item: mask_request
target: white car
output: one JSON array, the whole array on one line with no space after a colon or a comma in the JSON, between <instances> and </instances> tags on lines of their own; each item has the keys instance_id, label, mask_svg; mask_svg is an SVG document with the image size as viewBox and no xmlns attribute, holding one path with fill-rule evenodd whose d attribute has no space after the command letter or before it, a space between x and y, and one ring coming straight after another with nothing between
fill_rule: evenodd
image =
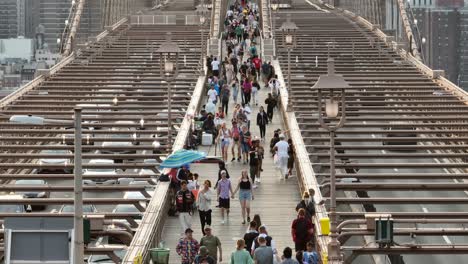
<instances>
[{"instance_id":1,"label":"white car","mask_svg":"<svg viewBox=\"0 0 468 264\"><path fill-rule=\"evenodd\" d=\"M112 147L113 149L104 149L100 151L103 153L108 153L115 154L113 153L126 154L131 154L136 153L136 149L130 149L133 145L138 145L138 136L136 132L137 128L122 128L116 127L111 129L108 136L108 139L101 144L104 148L108 147ZM119 121L115 124L125 124L136 125L133 121ZM125 139L129 141L112 141L112 139ZM123 131L128 132L126 133L119 133L119 131ZM134 133L127 133L133 131Z\"/></svg>"},{"instance_id":2,"label":"white car","mask_svg":"<svg viewBox=\"0 0 468 264\"><path fill-rule=\"evenodd\" d=\"M70 158L62 157L57 157L53 158L43 158L39 159L39 163L41 166L44 165L61 165L65 166L71 163L71 159ZM58 155L70 155L73 153L72 152L68 150L54 149L50 149L48 150L43 150L39 153L41 154ZM40 167L39 172L50 171L60 171L62 170L67 173L71 173L72 169L71 168L65 169L67 168L59 168L55 169L45 168L41 168Z\"/></svg>"},{"instance_id":3,"label":"white car","mask_svg":"<svg viewBox=\"0 0 468 264\"><path fill-rule=\"evenodd\" d=\"M88 168L90 169L85 169L83 173L83 176L92 175L117 175L117 170L113 168ZM106 185L114 184L118 181L115 179L108 179L102 178L104 179L95 178L97 179L84 179L83 182L84 184L93 185L99 184ZM89 161L90 164L94 164L113 165L115 161L108 159L93 159Z\"/></svg>"}]
</instances>

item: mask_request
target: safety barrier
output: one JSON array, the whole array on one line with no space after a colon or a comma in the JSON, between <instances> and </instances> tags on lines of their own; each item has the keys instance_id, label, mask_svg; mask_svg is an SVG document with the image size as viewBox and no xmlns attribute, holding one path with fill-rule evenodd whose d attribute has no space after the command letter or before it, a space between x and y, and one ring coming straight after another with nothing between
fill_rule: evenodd
<instances>
[{"instance_id":1,"label":"safety barrier","mask_svg":"<svg viewBox=\"0 0 468 264\"><path fill-rule=\"evenodd\" d=\"M175 25L176 23L176 15L132 15L130 18L130 24L133 25Z\"/></svg>"},{"instance_id":2,"label":"safety barrier","mask_svg":"<svg viewBox=\"0 0 468 264\"><path fill-rule=\"evenodd\" d=\"M280 92L280 110L286 129L289 133L289 138L292 139L295 150L295 163L297 176L299 181L300 192L314 190L314 199L316 202L324 200L320 190L320 187L314 172L305 143L302 136L296 116L294 112L287 112L288 95L283 75L278 60L273 60L272 64L277 75L282 88ZM329 240L329 236L322 236L320 228L320 219L328 217L327 211L325 205L316 205L316 215L313 220L314 224L317 228L314 235L316 240L317 250L321 255L323 260L326 260L327 256L327 247Z\"/></svg>"},{"instance_id":3,"label":"safety barrier","mask_svg":"<svg viewBox=\"0 0 468 264\"><path fill-rule=\"evenodd\" d=\"M165 182L159 182L154 195L149 204L142 222L137 231L132 242L128 248L127 253L122 261L123 264L131 264L135 263L134 261L141 258L142 262L140 263L149 263L149 249L157 246L161 240L161 236L164 226L170 204L170 195L169 183ZM175 151L183 148L191 130L192 120L200 106L202 99L204 89L204 85L206 81L206 74L199 77L192 95L192 98L187 110L185 117L181 125L173 146L173 151ZM167 169L164 173L168 173Z\"/></svg>"}]
</instances>

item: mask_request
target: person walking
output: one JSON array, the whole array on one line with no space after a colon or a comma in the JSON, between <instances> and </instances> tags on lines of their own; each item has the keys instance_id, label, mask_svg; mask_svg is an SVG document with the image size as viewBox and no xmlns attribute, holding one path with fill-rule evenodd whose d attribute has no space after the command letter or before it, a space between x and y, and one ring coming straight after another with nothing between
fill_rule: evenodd
<instances>
[{"instance_id":1,"label":"person walking","mask_svg":"<svg viewBox=\"0 0 468 264\"><path fill-rule=\"evenodd\" d=\"M229 62L226 66L226 76L227 82L228 84L232 82L235 74L234 71L234 67L231 62L230 60Z\"/></svg>"},{"instance_id":2,"label":"person walking","mask_svg":"<svg viewBox=\"0 0 468 264\"><path fill-rule=\"evenodd\" d=\"M194 200L194 196L192 192L187 188L187 183L184 179L181 183L181 188L176 194L176 202L177 210L179 213L179 220L181 225L182 233L186 230L191 228L192 222L192 213Z\"/></svg>"},{"instance_id":3,"label":"person walking","mask_svg":"<svg viewBox=\"0 0 468 264\"><path fill-rule=\"evenodd\" d=\"M212 230L211 226L207 225L206 225L204 229L205 234L203 238L199 241L201 246L205 246L208 250L208 254L214 259L216 264L218 261L218 249L219 251L219 262L222 262L222 249L220 239L216 236L212 234Z\"/></svg>"},{"instance_id":4,"label":"person walking","mask_svg":"<svg viewBox=\"0 0 468 264\"><path fill-rule=\"evenodd\" d=\"M244 104L250 104L251 98L252 88L252 84L248 78L246 77L243 82L243 89L245 100Z\"/></svg>"},{"instance_id":5,"label":"person walking","mask_svg":"<svg viewBox=\"0 0 468 264\"><path fill-rule=\"evenodd\" d=\"M232 81L231 82L232 97L233 99L234 104L237 104L237 100L239 92L239 89L237 77L234 77Z\"/></svg>"},{"instance_id":6,"label":"person walking","mask_svg":"<svg viewBox=\"0 0 468 264\"><path fill-rule=\"evenodd\" d=\"M226 212L226 218L229 219L230 205L230 193L233 194L232 184L231 183L230 179L226 179L226 173L221 173L222 178L221 179L218 183L218 187L217 192L219 203L221 210L222 219L221 224L225 224L225 210Z\"/></svg>"},{"instance_id":7,"label":"person walking","mask_svg":"<svg viewBox=\"0 0 468 264\"><path fill-rule=\"evenodd\" d=\"M218 58L214 57L212 62L211 63L213 74L213 76L219 77L219 72L220 62L216 59Z\"/></svg>"},{"instance_id":8,"label":"person walking","mask_svg":"<svg viewBox=\"0 0 468 264\"><path fill-rule=\"evenodd\" d=\"M196 264L213 264L217 263L215 261L209 254L208 248L205 246L201 246L199 250L199 254L195 257L194 262Z\"/></svg>"},{"instance_id":9,"label":"person walking","mask_svg":"<svg viewBox=\"0 0 468 264\"><path fill-rule=\"evenodd\" d=\"M288 179L288 173L287 164L289 156L288 153L289 148L289 144L285 141L285 137L284 134L280 134L279 136L280 142L276 143L274 148L276 152L279 167L281 172L281 176L286 178L284 179Z\"/></svg>"},{"instance_id":10,"label":"person walking","mask_svg":"<svg viewBox=\"0 0 468 264\"><path fill-rule=\"evenodd\" d=\"M212 212L211 203L213 192L211 189L211 181L209 180L205 180L203 186L203 188L199 191L197 199L197 203L199 214L201 226L201 229L204 236L205 234L205 225L211 225L212 218L211 216Z\"/></svg>"},{"instance_id":11,"label":"person walking","mask_svg":"<svg viewBox=\"0 0 468 264\"><path fill-rule=\"evenodd\" d=\"M233 139L232 150L232 158L231 162L235 161L235 151L237 148L238 156L238 162L242 161L241 160L241 152L240 133L240 128L238 125L236 120L233 120L232 123L232 127L230 131L232 139Z\"/></svg>"},{"instance_id":12,"label":"person walking","mask_svg":"<svg viewBox=\"0 0 468 264\"><path fill-rule=\"evenodd\" d=\"M257 115L257 124L259 128L260 132L260 136L263 142L265 139L266 131L266 127L268 124L269 120L267 115L264 110L263 106L260 106L259 112Z\"/></svg>"},{"instance_id":13,"label":"person walking","mask_svg":"<svg viewBox=\"0 0 468 264\"><path fill-rule=\"evenodd\" d=\"M268 96L266 100L265 98L265 104L267 104L267 115L270 123L271 122L272 122L273 117L273 113L274 109L275 108L277 104L277 100L273 97L271 93L268 93Z\"/></svg>"},{"instance_id":14,"label":"person walking","mask_svg":"<svg viewBox=\"0 0 468 264\"><path fill-rule=\"evenodd\" d=\"M274 254L272 248L266 245L266 239L263 237L259 237L258 240L260 246L254 251L253 258L255 262L255 264L273 264L274 256Z\"/></svg>"},{"instance_id":15,"label":"person walking","mask_svg":"<svg viewBox=\"0 0 468 264\"><path fill-rule=\"evenodd\" d=\"M243 219L242 224L246 224L246 220L245 216L247 215L247 222L250 222L250 201L254 199L253 189L253 185L249 178L248 174L246 170L241 171L241 176L239 179L237 186L234 191L232 197L233 199L235 194L239 189L239 200L241 205L242 219Z\"/></svg>"},{"instance_id":16,"label":"person walking","mask_svg":"<svg viewBox=\"0 0 468 264\"><path fill-rule=\"evenodd\" d=\"M196 257L200 246L197 240L193 238L193 230L189 228L188 227L185 231L185 237L180 239L176 247L176 251L179 256L181 256L181 264L191 264L194 262L195 258Z\"/></svg>"},{"instance_id":17,"label":"person walking","mask_svg":"<svg viewBox=\"0 0 468 264\"><path fill-rule=\"evenodd\" d=\"M303 199L296 205L296 212L298 212L301 208L305 210L306 216L307 219L311 219L315 214L315 202L313 196L311 198L311 196L308 191L304 191L303 196L302 195Z\"/></svg>"},{"instance_id":18,"label":"person walking","mask_svg":"<svg viewBox=\"0 0 468 264\"><path fill-rule=\"evenodd\" d=\"M292 258L292 249L290 247L286 247L283 251L282 261L281 264L299 264L296 260Z\"/></svg>"},{"instance_id":19,"label":"person walking","mask_svg":"<svg viewBox=\"0 0 468 264\"><path fill-rule=\"evenodd\" d=\"M245 247L250 254L251 250L251 249L254 242L257 238L259 234L257 230L258 228L258 226L256 222L255 221L251 221L249 224L249 228L244 235L244 238L243 238L246 244L246 247Z\"/></svg>"},{"instance_id":20,"label":"person walking","mask_svg":"<svg viewBox=\"0 0 468 264\"><path fill-rule=\"evenodd\" d=\"M302 251L306 250L306 246L307 242L310 242L313 238L314 226L311 221L311 220L306 218L305 210L301 208L298 212L297 218L293 222L291 228L291 232L293 240L295 243L295 251Z\"/></svg>"},{"instance_id":21,"label":"person walking","mask_svg":"<svg viewBox=\"0 0 468 264\"><path fill-rule=\"evenodd\" d=\"M240 135L242 154L243 152L243 158L244 164L248 164L247 163L249 160L249 155L251 140L251 134L246 125L245 124L242 128L242 130Z\"/></svg>"},{"instance_id":22,"label":"person walking","mask_svg":"<svg viewBox=\"0 0 468 264\"><path fill-rule=\"evenodd\" d=\"M256 250L259 246L258 239L260 237L264 237L266 240L266 245L271 247L275 255L277 253L276 248L276 244L272 237L268 235L267 229L265 225L261 225L259 228L259 235L252 245L251 251L253 255L255 248Z\"/></svg>"},{"instance_id":23,"label":"person walking","mask_svg":"<svg viewBox=\"0 0 468 264\"><path fill-rule=\"evenodd\" d=\"M258 106L258 102L259 84L255 81L252 83L251 94L252 105L254 105ZM251 68L254 69L256 68Z\"/></svg>"},{"instance_id":24,"label":"person walking","mask_svg":"<svg viewBox=\"0 0 468 264\"><path fill-rule=\"evenodd\" d=\"M254 185L251 187L256 188L258 187L254 184L256 183L260 183L260 178L258 178L258 166L259 162L258 147L259 143L260 143L258 139L254 139L253 141L252 139L252 145L250 146L249 155L250 160L249 164L250 172L250 178L251 178Z\"/></svg>"},{"instance_id":25,"label":"person walking","mask_svg":"<svg viewBox=\"0 0 468 264\"><path fill-rule=\"evenodd\" d=\"M228 113L228 108L230 95L230 91L228 85L223 85L223 87L220 94L222 109L226 116Z\"/></svg>"},{"instance_id":26,"label":"person walking","mask_svg":"<svg viewBox=\"0 0 468 264\"><path fill-rule=\"evenodd\" d=\"M236 251L234 251L231 255L230 264L253 264L253 261L250 254L246 251L245 246L245 241L242 239L238 239L236 245L237 243Z\"/></svg>"},{"instance_id":27,"label":"person walking","mask_svg":"<svg viewBox=\"0 0 468 264\"><path fill-rule=\"evenodd\" d=\"M289 145L288 151L288 155L289 155L287 164L288 172L288 176L290 177L292 176L292 172L294 167L294 148L293 144L292 139L288 139L288 147Z\"/></svg>"},{"instance_id":28,"label":"person walking","mask_svg":"<svg viewBox=\"0 0 468 264\"><path fill-rule=\"evenodd\" d=\"M216 90L215 91L215 86L213 85L211 85L210 90L207 92L208 102L212 102L215 106L217 102L217 100L218 94Z\"/></svg>"},{"instance_id":29,"label":"person walking","mask_svg":"<svg viewBox=\"0 0 468 264\"><path fill-rule=\"evenodd\" d=\"M229 130L226 126L226 123L222 123L218 133L218 137L217 142L221 143L221 149L223 161L226 163L228 160L228 150L230 143L230 138L231 136Z\"/></svg>"}]
</instances>

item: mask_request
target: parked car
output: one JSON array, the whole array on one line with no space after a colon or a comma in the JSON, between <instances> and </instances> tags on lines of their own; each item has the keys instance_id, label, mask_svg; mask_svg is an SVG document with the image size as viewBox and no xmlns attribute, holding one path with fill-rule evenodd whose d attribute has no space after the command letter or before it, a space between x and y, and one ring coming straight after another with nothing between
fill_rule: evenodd
<instances>
[{"instance_id":1,"label":"parked car","mask_svg":"<svg viewBox=\"0 0 468 264\"><path fill-rule=\"evenodd\" d=\"M26 191L24 192L16 192L14 193L20 195L24 198L49 198L51 194L47 191ZM36 185L39 187L46 187L48 183L44 180L40 179L24 179L22 180L16 180L14 184L17 185ZM33 210L44 210L46 207L45 203L44 205L26 205L26 207L30 207L32 211Z\"/></svg>"},{"instance_id":2,"label":"parked car","mask_svg":"<svg viewBox=\"0 0 468 264\"><path fill-rule=\"evenodd\" d=\"M139 137L137 133L136 123L129 121L119 121L115 124L123 124L134 125L136 128L130 127L115 127L110 130L106 141L102 143L103 149L100 153L115 154L132 154L137 153L135 149L130 148L135 145L139 145L138 138ZM121 131L125 131L127 133L118 133ZM112 149L104 149L107 147L112 147ZM120 139L123 139L126 141L121 141ZM133 134L128 132L134 132ZM120 141L114 140L118 139Z\"/></svg>"},{"instance_id":3,"label":"parked car","mask_svg":"<svg viewBox=\"0 0 468 264\"><path fill-rule=\"evenodd\" d=\"M86 262L88 264L110 264L110 263L114 264L115 262L107 255L89 255ZM118 251L114 251L114 254L122 260L126 252L125 250L120 250Z\"/></svg>"},{"instance_id":4,"label":"parked car","mask_svg":"<svg viewBox=\"0 0 468 264\"><path fill-rule=\"evenodd\" d=\"M43 166L50 165L56 165L60 166L60 165L64 166L63 168L39 168L38 173L47 173L52 172L67 173L71 173L73 169L69 168L65 168L65 166L66 166L71 163L71 159L70 158L62 157L58 157L56 158L43 158L39 159L39 165L45 165ZM72 152L68 150L56 149L49 149L47 150L43 150L39 153L41 154L58 155L70 155L73 153Z\"/></svg>"},{"instance_id":5,"label":"parked car","mask_svg":"<svg viewBox=\"0 0 468 264\"><path fill-rule=\"evenodd\" d=\"M114 168L89 168L84 170L83 175L83 176L92 175L117 175L117 170ZM94 178L96 179L84 179L83 182L84 184L93 185L100 184L107 185L114 184L117 182L117 178L113 179L108 179L104 178L100 179L98 178ZM108 159L93 159L89 161L90 164L94 164L113 165L115 161Z\"/></svg>"},{"instance_id":6,"label":"parked car","mask_svg":"<svg viewBox=\"0 0 468 264\"><path fill-rule=\"evenodd\" d=\"M30 206L28 209L28 206L19 204L1 204L0 207L0 213L19 213L21 214L26 212L30 212ZM15 199L19 199L17 200L23 199L23 195L13 194L9 194L5 195L0 195L0 199L2 200Z\"/></svg>"},{"instance_id":7,"label":"parked car","mask_svg":"<svg viewBox=\"0 0 468 264\"><path fill-rule=\"evenodd\" d=\"M84 204L83 207L83 213L97 213L98 211L97 209L94 205L90 204ZM74 205L70 204L66 204L68 205L64 205L60 208L59 213L74 213Z\"/></svg>"}]
</instances>

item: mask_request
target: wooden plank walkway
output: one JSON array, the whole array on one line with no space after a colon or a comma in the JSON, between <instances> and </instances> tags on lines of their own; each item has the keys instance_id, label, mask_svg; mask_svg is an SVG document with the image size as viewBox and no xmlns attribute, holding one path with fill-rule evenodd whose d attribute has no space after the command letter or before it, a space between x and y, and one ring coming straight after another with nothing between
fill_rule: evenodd
<instances>
[{"instance_id":1,"label":"wooden plank walkway","mask_svg":"<svg viewBox=\"0 0 468 264\"><path fill-rule=\"evenodd\" d=\"M280 178L280 174L273 163L273 159L269 153L269 142L272 137L275 129L280 128L284 130L279 112L275 111L272 124L267 125L266 142L260 143L265 147L266 154L263 163L263 171L261 175L261 182L254 192L255 200L251 202L251 219L255 213L260 215L262 224L266 225L269 233L275 240L280 257L285 246L289 246L294 249L294 244L291 237L290 230L291 223L296 216L295 207L300 199L297 178L293 177L286 180ZM229 222L221 225L221 213L219 208L214 207L217 203L215 197L212 203L213 207L212 220L213 233L220 238L223 250L223 263L229 263L230 254L235 250L236 239L243 237L248 225L241 225L242 220L239 199L236 193L236 198L231 201L231 212ZM163 232L163 239L167 247L171 248L170 263L180 263L180 258L174 250L180 237L181 229L178 217L168 217ZM191 166L191 171L200 175L199 182L209 179L213 183L217 180L218 166L202 164ZM260 136L259 129L256 125L256 117L260 105L264 105L269 89L264 88L261 82L262 88L259 92L259 106L252 105L251 124L251 132L253 136ZM249 168L241 162L234 161L233 163L228 162L227 167L235 188L242 170ZM199 216L196 212L193 217L192 226L194 233L194 238L200 241L202 236ZM201 146L198 150L205 151L210 155L214 155L214 146L210 147ZM230 102L228 120L231 120L231 115L234 108L234 103ZM229 160L233 159L229 149ZM216 154L220 155L219 148Z\"/></svg>"}]
</instances>

